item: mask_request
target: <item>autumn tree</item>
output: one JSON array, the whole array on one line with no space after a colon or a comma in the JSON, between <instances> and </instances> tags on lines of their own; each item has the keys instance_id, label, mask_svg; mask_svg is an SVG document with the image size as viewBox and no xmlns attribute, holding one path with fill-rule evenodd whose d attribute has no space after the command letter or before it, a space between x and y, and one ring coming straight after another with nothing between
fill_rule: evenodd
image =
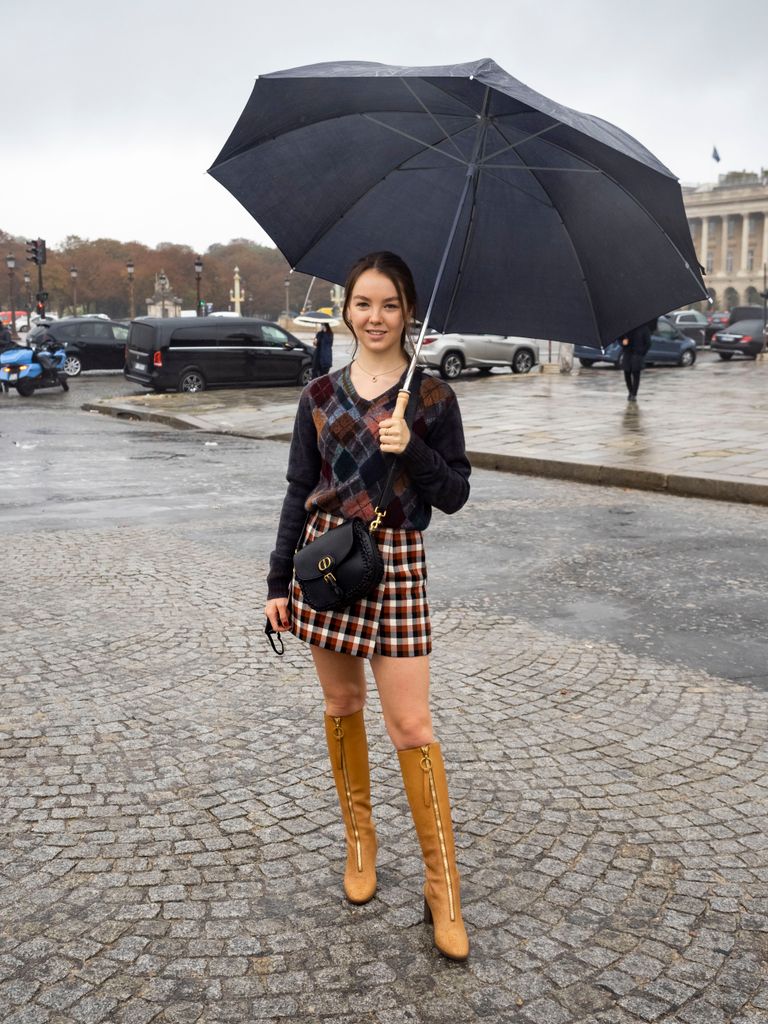
<instances>
[{"instance_id":1,"label":"autumn tree","mask_svg":"<svg viewBox=\"0 0 768 1024\"><path fill-rule=\"evenodd\" d=\"M139 316L146 312L146 299L154 294L156 277L162 270L169 279L171 292L180 299L182 308L194 309L196 301L195 259L198 254L189 245L163 241L153 248L136 241L124 242L108 238L89 240L71 234L57 247L48 247L48 260L43 269L45 288L49 294L47 308L60 315L73 314L74 290L70 269L77 269L76 292L78 313L104 313L113 318L126 318L130 312L130 292L126 265L130 259L134 266L135 313ZM211 245L203 254L202 298L218 310L232 308L230 297L235 267L239 267L245 299L243 314L276 319L285 307L285 281L289 280L289 298L292 311L301 309L311 281L309 276L290 272L286 260L278 250L241 238ZM21 265L33 267L24 263L26 240L0 230L0 244L10 248L17 257L17 294L22 305ZM311 307L329 305L330 282L317 280L312 288L309 303ZM37 291L37 283L33 272L32 293Z\"/></svg>"}]
</instances>

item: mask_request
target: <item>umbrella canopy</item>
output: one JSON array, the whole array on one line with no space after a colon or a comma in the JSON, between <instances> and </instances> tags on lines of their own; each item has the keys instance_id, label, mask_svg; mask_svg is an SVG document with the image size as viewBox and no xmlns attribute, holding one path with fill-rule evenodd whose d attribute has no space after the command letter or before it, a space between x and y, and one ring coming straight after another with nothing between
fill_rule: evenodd
<instances>
[{"instance_id":1,"label":"umbrella canopy","mask_svg":"<svg viewBox=\"0 0 768 1024\"><path fill-rule=\"evenodd\" d=\"M331 327L339 325L339 320L331 315L320 311L307 311L294 318L294 323L306 326L313 326L327 324Z\"/></svg>"},{"instance_id":2,"label":"umbrella canopy","mask_svg":"<svg viewBox=\"0 0 768 1024\"><path fill-rule=\"evenodd\" d=\"M295 269L341 283L355 258L380 248L397 252L412 268L422 305L430 294L429 326L444 331L475 331L557 339L579 343L604 343L658 314L706 296L676 177L636 140L607 122L557 104L519 82L490 59L454 66L409 68L362 62L326 63L260 76L234 130L209 172L253 214Z\"/></svg>"}]
</instances>

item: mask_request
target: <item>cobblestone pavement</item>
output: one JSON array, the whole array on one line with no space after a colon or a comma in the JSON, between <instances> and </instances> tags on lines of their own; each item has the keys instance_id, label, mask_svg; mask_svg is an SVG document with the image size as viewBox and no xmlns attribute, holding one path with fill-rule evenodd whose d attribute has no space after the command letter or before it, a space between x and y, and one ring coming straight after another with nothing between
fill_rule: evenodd
<instances>
[{"instance_id":1,"label":"cobblestone pavement","mask_svg":"<svg viewBox=\"0 0 768 1024\"><path fill-rule=\"evenodd\" d=\"M449 764L472 958L467 968L449 964L433 952L419 916L420 864L393 755L371 699L373 780L382 851L380 893L369 906L354 909L341 899L342 835L326 762L317 696L306 651L293 642L278 670L249 621L262 567L224 552L191 565L186 537L162 540L146 529L92 532L86 551L71 533L35 537L38 556L13 602L18 659L7 654L2 734L4 827L0 1004L7 1022L330 1020L379 1022L510 1021L529 1023L603 1021L760 1022L768 1011L767 708L763 694L626 655L608 645L578 643L464 610L436 614L434 710ZM47 641L32 643L41 609L51 625ZM49 571L65 557L71 569L60 578Z\"/></svg>"},{"instance_id":2,"label":"cobblestone pavement","mask_svg":"<svg viewBox=\"0 0 768 1024\"><path fill-rule=\"evenodd\" d=\"M279 480L264 485L250 503L218 492L197 518L155 497L156 518L77 514L88 503L80 479L63 471L48 484L62 525L19 524L24 558L5 570L0 649L3 678L0 718L0 1017L4 1024L116 1024L279 1021L342 1024L435 1024L483 1021L520 1024L627 1024L649 1020L701 1024L763 1024L768 1016L768 708L764 691L615 645L545 629L493 600L480 609L442 578L450 559L453 519L435 523L433 547L443 549L435 575L433 705L449 769L466 919L473 947L468 965L450 964L433 951L420 915L421 864L394 753L385 735L375 692L368 703L374 798L381 850L379 895L367 906L353 909L342 899L343 837L325 751L319 696L305 647L291 641L279 663L260 637L265 552L240 540L274 515ZM594 489L544 481L537 492L540 509L599 495ZM100 420L111 428L104 459L136 428ZM224 439L215 459L224 464L245 442ZM758 510L732 506L732 522L752 521ZM478 516L492 488L477 474ZM184 459L168 457L159 470L172 477ZM675 499L643 494L643 507ZM190 445L189 435L170 434L168 444Z\"/></svg>"}]
</instances>

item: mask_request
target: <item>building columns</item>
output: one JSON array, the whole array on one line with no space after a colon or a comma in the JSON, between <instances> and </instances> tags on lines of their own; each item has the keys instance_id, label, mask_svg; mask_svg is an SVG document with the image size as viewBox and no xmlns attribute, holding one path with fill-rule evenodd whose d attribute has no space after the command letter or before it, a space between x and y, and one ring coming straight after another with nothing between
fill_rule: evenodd
<instances>
[{"instance_id":1,"label":"building columns","mask_svg":"<svg viewBox=\"0 0 768 1024\"><path fill-rule=\"evenodd\" d=\"M708 237L709 217L704 215L701 219L700 261L700 262L706 269L707 265L707 260L709 240Z\"/></svg>"},{"instance_id":2,"label":"building columns","mask_svg":"<svg viewBox=\"0 0 768 1024\"><path fill-rule=\"evenodd\" d=\"M750 217L748 213L741 213L742 226L741 243L741 251L740 264L738 270L742 272L747 272L747 259L749 244L749 227Z\"/></svg>"}]
</instances>

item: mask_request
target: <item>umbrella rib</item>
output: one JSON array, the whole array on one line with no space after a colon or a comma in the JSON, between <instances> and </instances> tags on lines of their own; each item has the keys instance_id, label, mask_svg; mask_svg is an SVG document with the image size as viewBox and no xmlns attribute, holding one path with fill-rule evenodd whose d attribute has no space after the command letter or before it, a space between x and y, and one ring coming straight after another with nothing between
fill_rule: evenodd
<instances>
[{"instance_id":1,"label":"umbrella rib","mask_svg":"<svg viewBox=\"0 0 768 1024\"><path fill-rule=\"evenodd\" d=\"M516 171L555 171L559 173L578 173L599 174L604 173L599 170L594 168L553 167L528 165L505 165L481 164L481 169L489 168L503 170Z\"/></svg>"},{"instance_id":2,"label":"umbrella rib","mask_svg":"<svg viewBox=\"0 0 768 1024\"><path fill-rule=\"evenodd\" d=\"M556 121L538 132L528 135L523 139L501 148L488 155L486 160L490 161L501 154L542 136L548 132L559 126L562 126L562 122ZM494 118L494 126L504 138L503 133L496 123L498 119ZM504 117L509 115L500 115Z\"/></svg>"},{"instance_id":3,"label":"umbrella rib","mask_svg":"<svg viewBox=\"0 0 768 1024\"><path fill-rule=\"evenodd\" d=\"M448 133L432 112L420 98L408 83L405 78L400 77L400 80L412 96L425 112L433 121L438 128L443 134L445 139L452 145L461 158L462 156L461 151L455 141Z\"/></svg>"},{"instance_id":4,"label":"umbrella rib","mask_svg":"<svg viewBox=\"0 0 768 1024\"><path fill-rule=\"evenodd\" d=\"M549 197L545 200L522 187L507 180L500 175L490 173L487 167L483 166L481 172L494 180L499 182L510 188L520 192L527 198L540 204L548 208L554 207Z\"/></svg>"},{"instance_id":5,"label":"umbrella rib","mask_svg":"<svg viewBox=\"0 0 768 1024\"><path fill-rule=\"evenodd\" d=\"M419 144L425 149L429 149L448 159L452 160L464 166L469 166L468 161L462 158L456 157L417 137L400 129L398 129L368 114L361 114L363 118L372 122L392 132ZM460 131L467 131L466 126ZM411 159L413 155L408 158Z\"/></svg>"}]
</instances>

